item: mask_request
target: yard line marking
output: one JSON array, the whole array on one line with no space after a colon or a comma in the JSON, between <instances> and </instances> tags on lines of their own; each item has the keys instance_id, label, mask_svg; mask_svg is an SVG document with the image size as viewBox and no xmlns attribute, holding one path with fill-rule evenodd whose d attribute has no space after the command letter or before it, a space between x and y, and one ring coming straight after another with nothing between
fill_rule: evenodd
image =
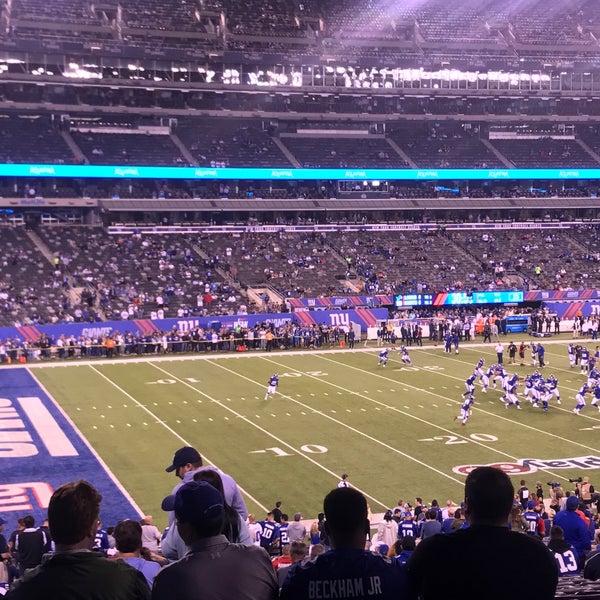
<instances>
[{"instance_id":1,"label":"yard line marking","mask_svg":"<svg viewBox=\"0 0 600 600\"><path fill-rule=\"evenodd\" d=\"M397 448L386 443L381 440L355 428L326 414L319 411L314 411L320 413L324 417L349 430L375 443L384 447L392 452L400 455L456 483L464 486L464 482L444 472L437 469L429 464L401 451ZM214 361L208 361L212 364L234 375L257 385L265 386L259 382L232 370ZM312 408L284 394L280 395L310 410ZM383 403L366 397L356 391L356 394L376 404L379 404L387 408L390 408ZM388 508L385 504L378 501L372 498L362 490L356 488L369 498ZM286 366L271 360L264 358L269 362L287 368ZM308 376L319 381L326 381L321 378ZM343 386L337 386L333 384L328 384L343 390ZM418 419L424 423L429 423L423 419ZM382 410L379 406L375 410ZM300 372L296 369L293 370ZM170 373L168 374L173 377Z\"/></svg>"},{"instance_id":2,"label":"yard line marking","mask_svg":"<svg viewBox=\"0 0 600 600\"><path fill-rule=\"evenodd\" d=\"M339 474L332 471L317 461L269 431L258 425L229 407L221 403L193 385L171 373L156 364L149 362L151 366L175 379L190 389L213 401L224 409L237 416L250 425L263 433L307 460L330 475L334 477L336 481L339 480ZM384 508L388 508L388 505L369 495L365 492L357 487L353 486L357 490L362 492L366 497ZM265 386L259 382L238 374L231 370L225 367L220 367L225 370L263 387ZM336 420L320 411L313 411L325 417L335 421ZM293 401L298 402L283 394L279 394ZM208 361L214 365L214 361ZM309 409L310 407L302 405Z\"/></svg>"},{"instance_id":3,"label":"yard line marking","mask_svg":"<svg viewBox=\"0 0 600 600\"><path fill-rule=\"evenodd\" d=\"M154 421L163 427L175 437L182 442L184 446L191 446L191 443L184 438L173 429L165 422L115 382L101 372L93 365L89 365L90 369L97 373L101 377L107 381L121 393L128 398L148 414L156 420ZM269 509L256 500L253 496L243 489L242 487L238 486L241 492L243 493L258 506L263 510L268 512ZM218 466L209 459L203 451L202 456L204 462L216 467ZM141 509L139 514L142 514Z\"/></svg>"}]
</instances>

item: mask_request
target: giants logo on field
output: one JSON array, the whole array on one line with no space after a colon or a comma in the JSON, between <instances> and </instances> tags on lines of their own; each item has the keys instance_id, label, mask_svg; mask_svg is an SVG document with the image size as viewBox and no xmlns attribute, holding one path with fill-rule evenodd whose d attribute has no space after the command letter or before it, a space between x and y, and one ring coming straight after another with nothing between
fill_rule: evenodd
<instances>
[{"instance_id":1,"label":"giants logo on field","mask_svg":"<svg viewBox=\"0 0 600 600\"><path fill-rule=\"evenodd\" d=\"M522 475L536 472L539 470L570 469L595 469L600 467L600 457L594 456L579 457L563 459L542 460L538 459L521 459L514 463L503 462L484 465L463 465L454 467L453 472L463 475L468 475L471 471L480 466L489 466L500 469L510 475Z\"/></svg>"}]
</instances>

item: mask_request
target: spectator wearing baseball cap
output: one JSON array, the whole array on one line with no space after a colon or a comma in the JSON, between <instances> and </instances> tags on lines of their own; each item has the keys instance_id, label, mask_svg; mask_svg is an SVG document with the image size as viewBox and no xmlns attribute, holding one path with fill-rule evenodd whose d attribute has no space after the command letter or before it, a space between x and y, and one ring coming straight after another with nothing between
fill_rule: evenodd
<instances>
[{"instance_id":1,"label":"spectator wearing baseball cap","mask_svg":"<svg viewBox=\"0 0 600 600\"><path fill-rule=\"evenodd\" d=\"M200 453L193 447L187 446L176 450L172 462L165 470L169 473L174 472L182 481L175 486L172 491L173 495L186 483L193 481L196 473L205 470L214 470L220 475L223 486L225 499L228 505L235 509L240 515L244 522L247 518L248 512L243 498L235 480L215 467L210 465L204 466ZM161 542L161 548L164 556L170 560L178 560L185 555L186 549L174 525L174 513L169 511L169 529Z\"/></svg>"},{"instance_id":2,"label":"spectator wearing baseball cap","mask_svg":"<svg viewBox=\"0 0 600 600\"><path fill-rule=\"evenodd\" d=\"M267 554L261 548L230 543L221 533L225 516L224 499L218 490L205 481L191 481L180 486L175 493L164 499L162 505L163 509L175 512L176 527L189 550L185 557L166 567L156 576L152 596L153 600L170 600L174 598L181 600L195 600L200 597L251 598L258 600L275 600L278 596L278 586L274 570Z\"/></svg>"}]
</instances>

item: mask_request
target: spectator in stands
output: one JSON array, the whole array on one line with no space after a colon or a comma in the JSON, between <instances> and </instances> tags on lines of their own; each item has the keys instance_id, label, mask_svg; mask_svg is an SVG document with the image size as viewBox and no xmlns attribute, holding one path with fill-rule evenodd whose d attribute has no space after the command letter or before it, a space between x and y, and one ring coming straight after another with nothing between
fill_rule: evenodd
<instances>
[{"instance_id":1,"label":"spectator in stands","mask_svg":"<svg viewBox=\"0 0 600 600\"><path fill-rule=\"evenodd\" d=\"M153 519L152 515L146 515L140 522L142 533L142 546L152 552L159 552L159 544L161 540L161 534L157 527L153 523Z\"/></svg>"},{"instance_id":2,"label":"spectator in stands","mask_svg":"<svg viewBox=\"0 0 600 600\"><path fill-rule=\"evenodd\" d=\"M560 577L578 574L580 570L577 558L577 552L575 548L564 539L564 533L561 527L555 525L550 528L550 539L548 543L548 548L554 554Z\"/></svg>"},{"instance_id":3,"label":"spectator in stands","mask_svg":"<svg viewBox=\"0 0 600 600\"><path fill-rule=\"evenodd\" d=\"M306 526L301 522L302 518L302 514L297 512L294 516L294 520L289 524L288 529L288 537L290 544L296 541L300 541L304 542L306 540L307 534Z\"/></svg>"},{"instance_id":4,"label":"spectator in stands","mask_svg":"<svg viewBox=\"0 0 600 600\"><path fill-rule=\"evenodd\" d=\"M366 537L369 531L368 511L366 499L358 490L351 488L335 488L324 499L325 525L330 540L331 550L313 560L303 562L290 567L290 571L282 587L281 594L282 600L305 599L309 597L346 597L395 598L399 600L410 597L405 572L401 566L387 558L365 550Z\"/></svg>"},{"instance_id":5,"label":"spectator in stands","mask_svg":"<svg viewBox=\"0 0 600 600\"><path fill-rule=\"evenodd\" d=\"M295 541L290 544L290 550L291 564L285 565L280 565L277 571L277 575L279 586L281 587L287 576L291 566L296 563L300 562L306 558L308 551L308 547L304 541Z\"/></svg>"},{"instance_id":6,"label":"spectator in stands","mask_svg":"<svg viewBox=\"0 0 600 600\"><path fill-rule=\"evenodd\" d=\"M119 522L115 528L114 535L118 552L114 557L122 560L143 574L150 588L152 588L153 582L156 575L160 569L160 565L156 562L143 558L141 554L142 550L142 527L138 522L131 520L125 520Z\"/></svg>"},{"instance_id":7,"label":"spectator in stands","mask_svg":"<svg viewBox=\"0 0 600 600\"><path fill-rule=\"evenodd\" d=\"M41 564L44 553L50 550L50 541L44 529L35 527L35 520L32 515L28 515L23 518L25 528L16 534L14 545L14 549L18 558L18 568L22 576L26 571Z\"/></svg>"},{"instance_id":8,"label":"spectator in stands","mask_svg":"<svg viewBox=\"0 0 600 600\"><path fill-rule=\"evenodd\" d=\"M437 598L486 599L526 598L553 599L557 584L557 569L554 559L543 544L533 537L510 531L507 524L514 497L514 488L508 475L499 469L488 467L478 467L468 475L465 485L465 513L469 527L457 531L450 535L442 534L436 535L421 542L407 564L410 579L421 600ZM435 577L430 568L435 564ZM465 577L456 577L461 571ZM465 564L469 565L468 571L464 571Z\"/></svg>"},{"instance_id":9,"label":"spectator in stands","mask_svg":"<svg viewBox=\"0 0 600 600\"><path fill-rule=\"evenodd\" d=\"M585 562L583 573L585 579L589 579L595 581L600 580L600 548L596 547L598 548L588 556Z\"/></svg>"},{"instance_id":10,"label":"spectator in stands","mask_svg":"<svg viewBox=\"0 0 600 600\"><path fill-rule=\"evenodd\" d=\"M143 574L122 561L110 561L99 553L91 551L96 534L101 496L93 486L84 480L63 484L53 494L49 502L48 511L50 532L56 548L56 553L38 567L28 572L19 580L15 582L6 596L7 600L77 600L83 598L109 598L113 600L149 600L150 590Z\"/></svg>"},{"instance_id":11,"label":"spectator in stands","mask_svg":"<svg viewBox=\"0 0 600 600\"><path fill-rule=\"evenodd\" d=\"M238 512L225 501L224 502L225 512L224 527L222 532L229 541L233 543L238 543L246 545L252 545L252 541L248 527ZM205 481L209 483L219 491L224 497L224 491L222 479L220 475L216 470L211 469L199 470L194 475L194 481Z\"/></svg>"},{"instance_id":12,"label":"spectator in stands","mask_svg":"<svg viewBox=\"0 0 600 600\"><path fill-rule=\"evenodd\" d=\"M182 485L175 494L164 499L163 504L175 513L179 532L190 551L184 558L164 568L156 577L152 595L153 600L173 599L184 600L194 600L202 596L232 598L248 597L258 600L275 600L279 594L275 572L266 553L260 548L230 543L221 533L225 516L224 500L219 491L207 482L192 481Z\"/></svg>"}]
</instances>

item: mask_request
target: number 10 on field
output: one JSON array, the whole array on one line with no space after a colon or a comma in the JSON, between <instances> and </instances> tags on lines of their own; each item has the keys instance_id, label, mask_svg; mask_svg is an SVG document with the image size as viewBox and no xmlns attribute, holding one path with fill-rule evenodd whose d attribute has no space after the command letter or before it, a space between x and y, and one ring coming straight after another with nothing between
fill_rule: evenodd
<instances>
[{"instance_id":1,"label":"number 10 on field","mask_svg":"<svg viewBox=\"0 0 600 600\"><path fill-rule=\"evenodd\" d=\"M249 452L251 453L261 454L266 453L273 453L276 457L293 456L294 454L293 452L289 452L278 447L272 447L268 448ZM312 444L300 446L299 450L305 453L314 454L322 454L328 452L328 449L324 446Z\"/></svg>"}]
</instances>

